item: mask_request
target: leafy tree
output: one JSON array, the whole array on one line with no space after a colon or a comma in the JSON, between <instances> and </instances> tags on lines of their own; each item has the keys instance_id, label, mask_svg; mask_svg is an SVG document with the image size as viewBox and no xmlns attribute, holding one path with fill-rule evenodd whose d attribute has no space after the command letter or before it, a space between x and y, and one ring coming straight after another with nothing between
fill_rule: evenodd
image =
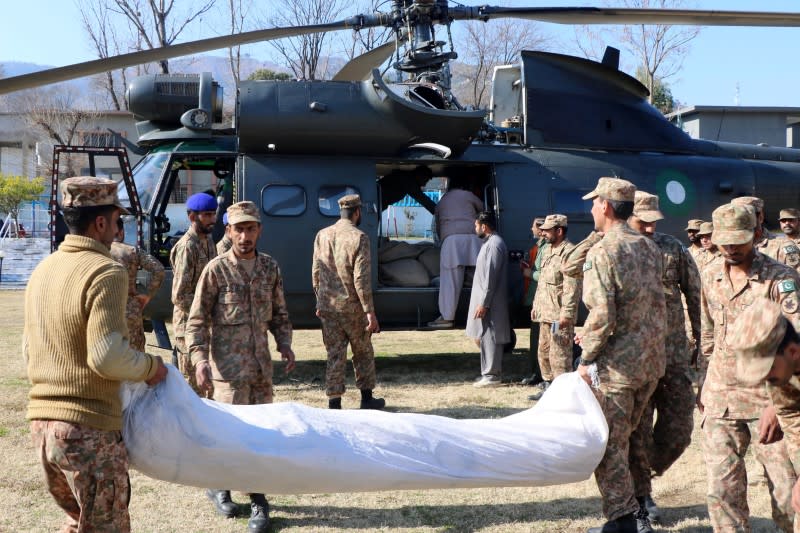
<instances>
[{"instance_id":1,"label":"leafy tree","mask_svg":"<svg viewBox=\"0 0 800 533\"><path fill-rule=\"evenodd\" d=\"M29 180L22 176L13 176L0 173L0 212L8 213L14 221L16 229L20 227L18 221L20 205L24 202L34 200L45 191L45 183L44 179L40 177Z\"/></svg>"},{"instance_id":2,"label":"leafy tree","mask_svg":"<svg viewBox=\"0 0 800 533\"><path fill-rule=\"evenodd\" d=\"M256 70L249 75L247 79L250 80L277 80L282 81L289 80L293 79L291 75L287 73L283 72L277 72L267 68L262 68Z\"/></svg>"},{"instance_id":3,"label":"leafy tree","mask_svg":"<svg viewBox=\"0 0 800 533\"><path fill-rule=\"evenodd\" d=\"M676 108L676 103L669 86L662 78L654 78L650 98L651 104L657 109L664 114L672 112ZM636 70L635 77L644 84L648 84L648 76L646 70L641 66Z\"/></svg>"}]
</instances>

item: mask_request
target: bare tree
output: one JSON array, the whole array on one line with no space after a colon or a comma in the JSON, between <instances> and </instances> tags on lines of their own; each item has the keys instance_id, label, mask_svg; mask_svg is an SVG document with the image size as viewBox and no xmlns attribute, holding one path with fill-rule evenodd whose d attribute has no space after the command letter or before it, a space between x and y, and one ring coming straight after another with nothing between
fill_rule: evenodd
<instances>
[{"instance_id":1,"label":"bare tree","mask_svg":"<svg viewBox=\"0 0 800 533\"><path fill-rule=\"evenodd\" d=\"M385 43L390 36L392 31L391 29L383 26L372 27L350 32L339 32L336 39L341 43L343 52L349 61L357 56L369 51ZM371 14L379 10L379 7L385 4L385 0L363 0L354 6L353 11L363 14Z\"/></svg>"},{"instance_id":2,"label":"bare tree","mask_svg":"<svg viewBox=\"0 0 800 533\"><path fill-rule=\"evenodd\" d=\"M468 78L467 87L457 94L462 103L478 107L487 106L487 91L491 84L491 79L496 66L514 63L519 60L519 55L522 50L546 50L549 39L535 23L510 19L499 19L488 24L481 22L471 22L467 24L465 36L458 43L459 59L462 63L462 71Z\"/></svg>"},{"instance_id":3,"label":"bare tree","mask_svg":"<svg viewBox=\"0 0 800 533\"><path fill-rule=\"evenodd\" d=\"M228 0L227 7L227 11L230 33L237 34L246 30L246 22L250 17L250 12L252 5L251 0ZM228 48L229 63L232 77L236 86L241 80L241 46Z\"/></svg>"}]
</instances>

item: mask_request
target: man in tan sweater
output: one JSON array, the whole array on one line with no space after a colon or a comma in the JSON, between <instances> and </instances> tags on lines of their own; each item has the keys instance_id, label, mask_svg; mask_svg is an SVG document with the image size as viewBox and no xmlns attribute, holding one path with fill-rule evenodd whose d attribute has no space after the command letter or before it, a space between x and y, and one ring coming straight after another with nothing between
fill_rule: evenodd
<instances>
[{"instance_id":1,"label":"man in tan sweater","mask_svg":"<svg viewBox=\"0 0 800 533\"><path fill-rule=\"evenodd\" d=\"M119 391L121 380L144 381L153 386L165 378L167 370L160 358L130 348L125 316L128 282L124 267L112 259L109 251L117 228L116 220L127 211L119 204L116 182L102 178L78 177L64 180L61 185L62 209L70 233L56 252L42 262L34 271L26 288L23 346L31 388L27 415L35 448L43 467L48 490L69 518L63 531L131 531L127 506L130 496L127 452L121 437L122 411Z\"/></svg>"}]
</instances>

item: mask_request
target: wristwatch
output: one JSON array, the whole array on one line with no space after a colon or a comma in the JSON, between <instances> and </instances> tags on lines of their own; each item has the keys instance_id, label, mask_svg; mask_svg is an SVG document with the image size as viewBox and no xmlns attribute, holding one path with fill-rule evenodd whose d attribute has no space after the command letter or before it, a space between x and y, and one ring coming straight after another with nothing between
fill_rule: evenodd
<instances>
[{"instance_id":1,"label":"wristwatch","mask_svg":"<svg viewBox=\"0 0 800 533\"><path fill-rule=\"evenodd\" d=\"M579 365L584 366L589 366L595 363L593 362L595 361L590 361L586 360L581 357L580 359L579 357Z\"/></svg>"}]
</instances>

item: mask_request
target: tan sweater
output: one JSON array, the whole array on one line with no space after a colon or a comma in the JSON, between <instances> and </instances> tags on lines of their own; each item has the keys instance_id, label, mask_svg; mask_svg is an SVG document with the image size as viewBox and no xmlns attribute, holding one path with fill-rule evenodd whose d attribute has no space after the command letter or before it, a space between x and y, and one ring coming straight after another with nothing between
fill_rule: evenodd
<instances>
[{"instance_id":1,"label":"tan sweater","mask_svg":"<svg viewBox=\"0 0 800 533\"><path fill-rule=\"evenodd\" d=\"M57 251L39 264L32 274L26 289L23 346L31 388L27 418L60 420L107 430L119 430L122 426L122 413L119 389L122 380L141 381L153 377L158 367L154 357L129 347L125 311L128 286L126 270L111 258L109 251L102 243L87 237L68 235Z\"/></svg>"}]
</instances>

